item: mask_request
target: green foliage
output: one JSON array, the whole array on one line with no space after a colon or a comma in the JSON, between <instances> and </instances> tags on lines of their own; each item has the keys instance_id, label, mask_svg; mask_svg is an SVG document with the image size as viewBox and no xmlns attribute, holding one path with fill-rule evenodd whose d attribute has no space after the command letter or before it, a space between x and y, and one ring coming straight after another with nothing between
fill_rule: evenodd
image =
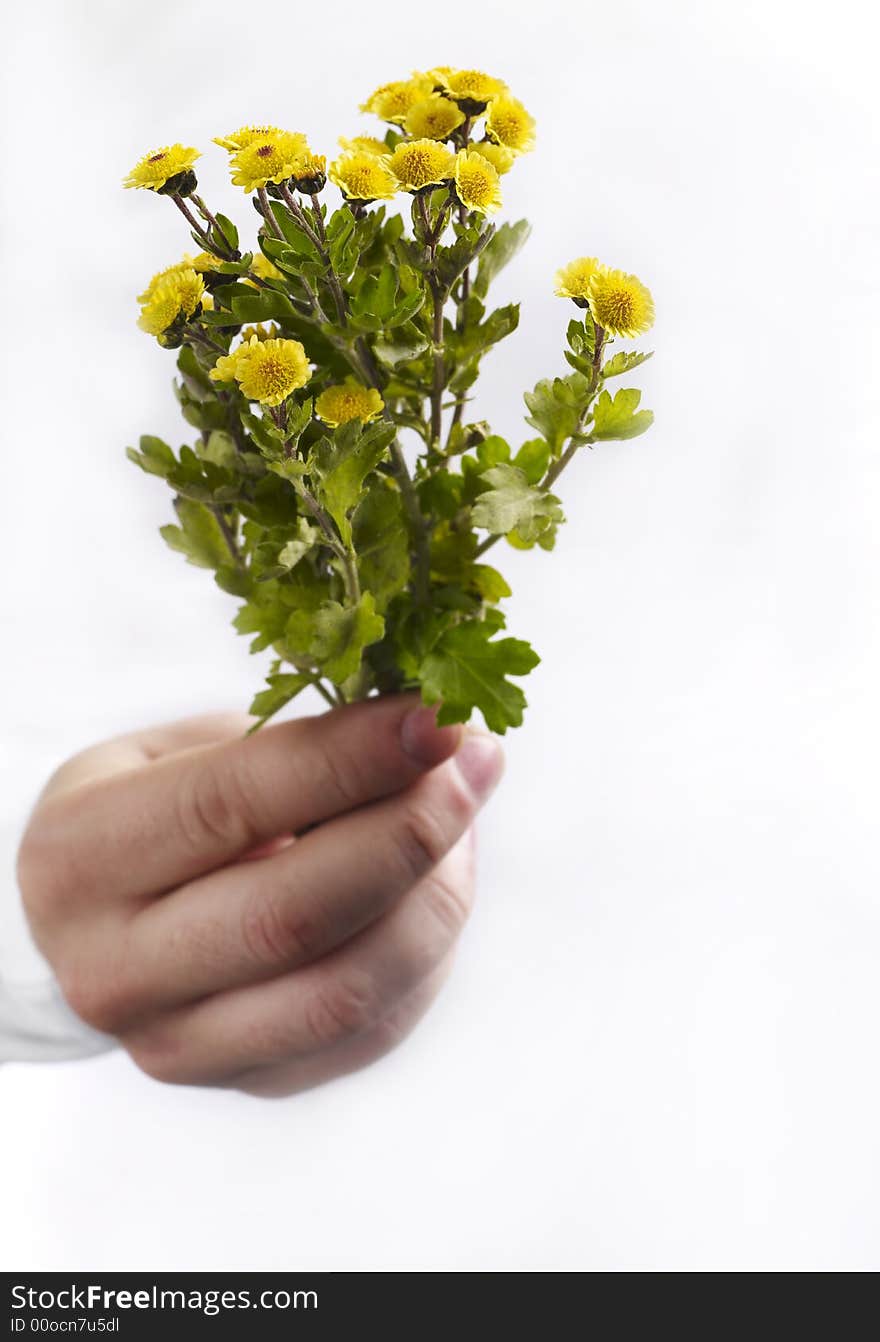
<instances>
[{"instance_id":1,"label":"green foliage","mask_svg":"<svg viewBox=\"0 0 880 1342\"><path fill-rule=\"evenodd\" d=\"M492 627L485 622L466 620L445 630L421 663L419 675L424 697L428 703L441 702L437 720L443 724L467 721L474 708L479 708L491 730L504 734L508 727L521 725L526 700L522 690L507 678L512 675L521 676L532 670L540 660L527 642L512 638L494 639Z\"/></svg>"},{"instance_id":2,"label":"green foliage","mask_svg":"<svg viewBox=\"0 0 880 1342\"><path fill-rule=\"evenodd\" d=\"M620 389L613 398L606 390L601 392L595 404L590 438L594 440L619 439L631 439L643 433L653 424L653 412L646 410L638 410L642 393L635 389Z\"/></svg>"},{"instance_id":3,"label":"green foliage","mask_svg":"<svg viewBox=\"0 0 880 1342\"><path fill-rule=\"evenodd\" d=\"M484 357L519 327L519 304L490 305L490 287L529 237L526 221L494 223L464 206L448 183L412 196L403 212L378 204L327 206L291 181L254 196L260 222L247 240L224 214L204 212L198 195L189 204L205 226L192 236L215 260L201 275L212 302L183 306L158 341L176 352L175 394L192 439L177 449L149 434L126 452L143 472L167 482L176 516L160 533L190 564L211 570L218 586L238 602L233 625L255 652L272 651L268 677L250 707L258 728L312 686L333 703L400 689L419 690L444 722L466 721L476 711L500 734L521 723L526 699L515 679L530 673L540 660L525 641L502 635L509 584L487 553L501 539L516 549L552 549L563 514L555 480L584 446L642 434L653 420L633 388L607 392L604 383L638 367L650 355L623 350L609 355L607 334L594 324L585 300L566 308L563 376L542 378L526 396L526 422L535 435L522 441L496 435L470 406ZM272 391L243 390L254 345L236 362L243 336L301 344L296 356L309 378L278 402ZM455 150L473 133L473 118L450 137ZM392 150L403 134L389 129L384 139ZM224 355L223 380L211 375Z\"/></svg>"}]
</instances>

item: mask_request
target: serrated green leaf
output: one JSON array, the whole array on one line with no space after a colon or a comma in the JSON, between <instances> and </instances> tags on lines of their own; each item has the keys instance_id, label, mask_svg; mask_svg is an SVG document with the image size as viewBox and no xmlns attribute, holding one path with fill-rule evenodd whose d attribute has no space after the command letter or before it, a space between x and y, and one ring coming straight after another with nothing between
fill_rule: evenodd
<instances>
[{"instance_id":1,"label":"serrated green leaf","mask_svg":"<svg viewBox=\"0 0 880 1342\"><path fill-rule=\"evenodd\" d=\"M509 681L508 676L528 674L540 660L528 643L513 638L493 639L494 628L486 622L466 620L444 632L421 662L418 673L424 701L430 704L441 702L437 722L444 724L467 721L475 708L480 710L490 730L504 735L508 727L521 725L526 699L521 689Z\"/></svg>"},{"instance_id":2,"label":"serrated green leaf","mask_svg":"<svg viewBox=\"0 0 880 1342\"><path fill-rule=\"evenodd\" d=\"M334 601L325 602L315 613L296 611L289 619L285 634L292 647L314 659L323 673L336 684L341 684L359 670L363 649L382 638L385 626L383 618L377 614L372 593L364 592L356 606L344 606Z\"/></svg>"},{"instance_id":3,"label":"serrated green leaf","mask_svg":"<svg viewBox=\"0 0 880 1342\"><path fill-rule=\"evenodd\" d=\"M589 437L593 440L617 440L634 438L645 432L653 422L653 412L638 409L642 393L636 389L620 389L613 398L607 391L602 391L595 404Z\"/></svg>"},{"instance_id":4,"label":"serrated green leaf","mask_svg":"<svg viewBox=\"0 0 880 1342\"><path fill-rule=\"evenodd\" d=\"M304 674L292 673L276 673L266 676L268 688L256 694L249 708L250 715L257 717L259 721L251 727L248 734L255 731L284 707L305 688L313 683L312 677Z\"/></svg>"},{"instance_id":5,"label":"serrated green leaf","mask_svg":"<svg viewBox=\"0 0 880 1342\"><path fill-rule=\"evenodd\" d=\"M653 356L653 351L645 353L640 353L636 351L619 351L604 363L601 372L604 379L608 379L625 373L645 362Z\"/></svg>"},{"instance_id":6,"label":"serrated green leaf","mask_svg":"<svg viewBox=\"0 0 880 1342\"><path fill-rule=\"evenodd\" d=\"M365 479L381 460L396 435L396 427L383 421L361 430L358 422L352 422L336 432L333 438L325 437L316 444L309 457L308 468L314 480L319 500L336 523L344 544L348 547L351 543L351 514L363 496Z\"/></svg>"},{"instance_id":7,"label":"serrated green leaf","mask_svg":"<svg viewBox=\"0 0 880 1342\"><path fill-rule=\"evenodd\" d=\"M393 330L393 334L386 337L380 336L374 342L373 349L376 356L382 363L391 366L416 357L428 347L428 338L413 323L396 324Z\"/></svg>"},{"instance_id":8,"label":"serrated green leaf","mask_svg":"<svg viewBox=\"0 0 880 1342\"><path fill-rule=\"evenodd\" d=\"M377 476L354 513L352 523L354 547L357 555L358 569L362 588L373 593L377 612L383 613L392 598L406 588L411 569L409 536L399 491Z\"/></svg>"},{"instance_id":9,"label":"serrated green leaf","mask_svg":"<svg viewBox=\"0 0 880 1342\"><path fill-rule=\"evenodd\" d=\"M550 446L545 439L541 438L526 441L522 444L514 458L512 464L522 471L529 484L534 485L540 483L547 471L550 460Z\"/></svg>"},{"instance_id":10,"label":"serrated green leaf","mask_svg":"<svg viewBox=\"0 0 880 1342\"><path fill-rule=\"evenodd\" d=\"M286 572L291 572L300 561L321 539L321 534L318 528L312 525L303 517L298 517L296 527L296 533L280 550L277 557L278 566Z\"/></svg>"},{"instance_id":11,"label":"serrated green leaf","mask_svg":"<svg viewBox=\"0 0 880 1342\"><path fill-rule=\"evenodd\" d=\"M545 379L537 383L533 391L523 396L530 413L525 420L546 439L554 456L558 454L564 442L575 433L588 407L590 398L590 379L582 373L576 371L564 378Z\"/></svg>"},{"instance_id":12,"label":"serrated green leaf","mask_svg":"<svg viewBox=\"0 0 880 1342\"><path fill-rule=\"evenodd\" d=\"M171 548L185 555L189 562L200 567L215 569L228 561L230 554L215 514L205 505L186 498L176 498L175 509L181 526L169 525L160 528L160 533Z\"/></svg>"},{"instance_id":13,"label":"serrated green leaf","mask_svg":"<svg viewBox=\"0 0 880 1342\"><path fill-rule=\"evenodd\" d=\"M173 451L163 440L151 435L141 435L137 449L130 447L126 448L126 454L129 459L147 473L166 478L177 464Z\"/></svg>"},{"instance_id":14,"label":"serrated green leaf","mask_svg":"<svg viewBox=\"0 0 880 1342\"><path fill-rule=\"evenodd\" d=\"M525 474L516 467L502 463L482 473L481 479L492 487L477 498L471 513L473 525L494 534L503 535L515 530L525 538L531 537L535 539L552 524L557 524L564 519L559 501L555 496L528 483Z\"/></svg>"},{"instance_id":15,"label":"serrated green leaf","mask_svg":"<svg viewBox=\"0 0 880 1342\"><path fill-rule=\"evenodd\" d=\"M520 220L515 222L502 224L496 231L481 253L473 290L481 297L485 297L490 285L499 272L514 258L526 241L532 228L527 220Z\"/></svg>"}]
</instances>

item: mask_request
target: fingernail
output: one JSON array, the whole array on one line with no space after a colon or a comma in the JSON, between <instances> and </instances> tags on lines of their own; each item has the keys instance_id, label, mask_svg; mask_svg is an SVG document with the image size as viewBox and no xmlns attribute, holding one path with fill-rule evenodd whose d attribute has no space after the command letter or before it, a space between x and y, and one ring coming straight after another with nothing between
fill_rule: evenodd
<instances>
[{"instance_id":1,"label":"fingernail","mask_svg":"<svg viewBox=\"0 0 880 1342\"><path fill-rule=\"evenodd\" d=\"M467 732L454 758L455 762L467 785L478 800L483 801L490 795L499 781L503 771L504 761L503 751L494 736L481 732Z\"/></svg>"},{"instance_id":2,"label":"fingernail","mask_svg":"<svg viewBox=\"0 0 880 1342\"><path fill-rule=\"evenodd\" d=\"M405 752L421 766L433 766L448 758L455 750L462 736L462 729L459 725L438 727L436 721L436 708L419 705L406 714L401 723L400 730L401 743Z\"/></svg>"}]
</instances>

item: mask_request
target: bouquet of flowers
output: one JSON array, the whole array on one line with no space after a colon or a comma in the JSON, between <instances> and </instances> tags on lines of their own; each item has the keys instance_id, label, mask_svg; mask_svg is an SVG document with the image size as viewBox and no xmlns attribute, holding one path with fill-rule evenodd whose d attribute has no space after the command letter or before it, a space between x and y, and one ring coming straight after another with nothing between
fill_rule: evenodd
<instances>
[{"instance_id":1,"label":"bouquet of flowers","mask_svg":"<svg viewBox=\"0 0 880 1342\"><path fill-rule=\"evenodd\" d=\"M150 435L128 454L146 472L163 477L173 491L176 522L161 529L165 541L242 602L233 624L255 651L274 651L266 685L250 707L258 726L310 685L332 706L381 692L418 688L443 723L466 721L476 708L496 733L521 723L526 699L516 682L540 660L527 642L503 634L508 583L486 557L501 538L514 548L551 550L564 514L554 486L579 449L644 433L653 420L634 388L607 389L650 355L629 350L608 351L613 341L642 335L654 321L652 296L638 278L585 256L558 271L555 290L577 309L565 330L567 375L542 380L524 397L532 435L514 448L470 411L482 358L518 326L518 304L488 309L490 284L528 238L527 222L496 224L504 177L534 145L534 120L502 81L478 71L440 67L378 88L361 107L384 122L384 135L344 138L330 167L299 132L249 125L215 140L229 155L232 183L248 193L259 218L253 245L197 192L197 150L177 143L145 155L124 183L166 197L185 219L198 251L155 275L140 296L140 327L177 356L176 395L196 438L178 451Z\"/></svg>"}]
</instances>

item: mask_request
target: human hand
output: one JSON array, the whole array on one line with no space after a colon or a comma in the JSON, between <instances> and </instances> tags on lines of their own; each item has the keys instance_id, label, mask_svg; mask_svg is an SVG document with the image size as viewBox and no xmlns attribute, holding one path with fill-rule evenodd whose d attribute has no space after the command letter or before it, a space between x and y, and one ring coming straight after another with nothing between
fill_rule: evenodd
<instances>
[{"instance_id":1,"label":"human hand","mask_svg":"<svg viewBox=\"0 0 880 1342\"><path fill-rule=\"evenodd\" d=\"M405 1036L434 999L447 971L473 896L472 821L500 777L503 756L495 737L436 726L433 713L407 695L362 702L319 716L267 727L243 738L249 719L238 715L203 717L118 738L76 755L53 776L37 803L19 850L19 880L30 925L72 1009L92 1027L117 1037L143 1072L163 1082L230 1086L261 1095L287 1095L368 1064Z\"/></svg>"}]
</instances>

